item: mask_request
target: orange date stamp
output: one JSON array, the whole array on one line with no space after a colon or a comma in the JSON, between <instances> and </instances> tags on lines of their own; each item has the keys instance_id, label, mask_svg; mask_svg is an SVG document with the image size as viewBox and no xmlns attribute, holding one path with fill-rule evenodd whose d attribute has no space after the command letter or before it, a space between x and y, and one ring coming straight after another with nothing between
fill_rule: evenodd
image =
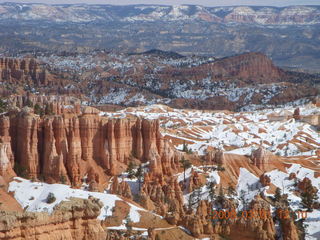
<instances>
[{"instance_id":1,"label":"orange date stamp","mask_svg":"<svg viewBox=\"0 0 320 240\"><path fill-rule=\"evenodd\" d=\"M238 213L235 209L232 209L228 210L213 210L211 216L212 220L220 220L224 219L229 220L227 219L233 220L244 219L248 220L253 219L261 219L263 220L272 217L271 214L270 210L263 209L255 210L254 209L248 210L238 211ZM275 213L277 218L282 219L290 219L295 214L297 218L301 218L306 219L307 217L307 211L290 211L287 209L277 209Z\"/></svg>"}]
</instances>

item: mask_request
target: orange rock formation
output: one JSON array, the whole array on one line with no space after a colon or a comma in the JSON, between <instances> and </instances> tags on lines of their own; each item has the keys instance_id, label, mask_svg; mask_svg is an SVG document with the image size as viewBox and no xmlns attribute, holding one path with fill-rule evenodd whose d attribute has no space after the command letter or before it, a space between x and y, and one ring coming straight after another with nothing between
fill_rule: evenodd
<instances>
[{"instance_id":1,"label":"orange rock formation","mask_svg":"<svg viewBox=\"0 0 320 240\"><path fill-rule=\"evenodd\" d=\"M102 240L106 239L106 234L104 230L97 219L97 217L100 213L101 203L95 199L84 200L82 199L71 199L73 201L63 202L56 207L52 215L45 213L33 213L27 212L23 213L11 212L2 212L0 215L0 239L14 240L21 239L63 239L70 240L77 239L90 240L94 239L98 240Z\"/></svg>"}]
</instances>

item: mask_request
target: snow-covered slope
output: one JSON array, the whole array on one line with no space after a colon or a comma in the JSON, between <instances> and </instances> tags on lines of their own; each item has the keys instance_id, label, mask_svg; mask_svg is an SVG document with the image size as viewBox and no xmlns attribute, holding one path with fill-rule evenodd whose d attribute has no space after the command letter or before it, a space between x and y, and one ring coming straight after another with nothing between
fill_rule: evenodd
<instances>
[{"instance_id":1,"label":"snow-covered slope","mask_svg":"<svg viewBox=\"0 0 320 240\"><path fill-rule=\"evenodd\" d=\"M312 183L312 185L318 189L320 189L320 178L315 176L315 171L305 168L298 164L292 164L291 167L287 168L287 172L285 173L278 170L274 170L270 172L266 173L266 175L270 176L271 182L277 187L281 189L284 194L288 194L288 199L290 203L290 206L294 212L300 209L306 209L301 202L301 198L297 196L294 192L296 188L293 180L289 180L290 173L296 174L297 180L295 181L302 181L306 177L310 179ZM314 240L319 239L320 233L319 227L320 221L320 210L318 209L307 213L307 216L305 220L304 225L306 232L306 240ZM320 197L320 191L316 194Z\"/></svg>"},{"instance_id":2,"label":"snow-covered slope","mask_svg":"<svg viewBox=\"0 0 320 240\"><path fill-rule=\"evenodd\" d=\"M141 117L159 119L163 135L171 139L178 149L182 150L183 141L187 143L188 147L200 154L204 154L208 147L220 148L228 152L242 155L251 154L251 151L261 145L275 154L283 156L314 156L316 161L316 150L320 148L320 134L312 124L312 119L319 120L320 108L311 104L300 107L301 120L297 120L292 117L295 109L296 108L288 107L250 112L238 112L240 113L206 111L173 109L162 105L155 105L146 107L130 108L114 113L105 113L105 115L120 117L124 117L131 114Z\"/></svg>"},{"instance_id":3,"label":"snow-covered slope","mask_svg":"<svg viewBox=\"0 0 320 240\"><path fill-rule=\"evenodd\" d=\"M8 191L10 192L14 192L15 199L19 202L22 207L28 211L35 212L47 212L51 213L56 205L63 201L66 201L71 198L78 198L87 199L91 196L97 198L103 203L103 207L100 214L98 218L99 220L103 220L107 217L112 216L112 211L115 206L115 201L123 201L121 198L115 195L111 194L96 192L91 192L79 189L73 189L69 187L71 186L60 184L50 184L39 182L32 182L32 181L17 177L10 183ZM147 211L130 203L126 203L130 206L129 218L134 222L140 222L140 215L139 211ZM49 193L53 193L56 199L52 204L48 204L46 200L49 194Z\"/></svg>"}]
</instances>

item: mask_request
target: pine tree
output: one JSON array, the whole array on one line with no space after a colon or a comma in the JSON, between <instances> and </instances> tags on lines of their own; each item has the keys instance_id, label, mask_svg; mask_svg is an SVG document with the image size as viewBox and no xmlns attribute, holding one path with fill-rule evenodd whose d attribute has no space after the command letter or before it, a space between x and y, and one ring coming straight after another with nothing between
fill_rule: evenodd
<instances>
[{"instance_id":1,"label":"pine tree","mask_svg":"<svg viewBox=\"0 0 320 240\"><path fill-rule=\"evenodd\" d=\"M128 214L125 220L125 224L127 231L127 236L131 236L132 234L132 228L133 230L132 225L132 221L129 215L130 214Z\"/></svg>"},{"instance_id":2,"label":"pine tree","mask_svg":"<svg viewBox=\"0 0 320 240\"><path fill-rule=\"evenodd\" d=\"M43 116L44 114L44 112L40 105L37 103L34 105L34 113L38 115Z\"/></svg>"},{"instance_id":3,"label":"pine tree","mask_svg":"<svg viewBox=\"0 0 320 240\"><path fill-rule=\"evenodd\" d=\"M7 102L1 99L0 100L0 113L2 113L6 111L7 111L8 107L8 106Z\"/></svg>"},{"instance_id":4,"label":"pine tree","mask_svg":"<svg viewBox=\"0 0 320 240\"><path fill-rule=\"evenodd\" d=\"M44 111L46 115L53 115L53 111L51 106L48 104L46 104L45 109Z\"/></svg>"},{"instance_id":5,"label":"pine tree","mask_svg":"<svg viewBox=\"0 0 320 240\"><path fill-rule=\"evenodd\" d=\"M218 198L217 196L217 201L222 205L225 200L223 189L223 188L221 184L219 191Z\"/></svg>"},{"instance_id":6,"label":"pine tree","mask_svg":"<svg viewBox=\"0 0 320 240\"><path fill-rule=\"evenodd\" d=\"M131 161L132 162L129 162L126 172L128 173L128 178L133 179L135 177L135 173L134 168L135 168L135 164Z\"/></svg>"},{"instance_id":7,"label":"pine tree","mask_svg":"<svg viewBox=\"0 0 320 240\"><path fill-rule=\"evenodd\" d=\"M276 201L280 201L282 195L281 194L281 189L278 187L277 186L274 197Z\"/></svg>"},{"instance_id":8,"label":"pine tree","mask_svg":"<svg viewBox=\"0 0 320 240\"><path fill-rule=\"evenodd\" d=\"M215 201L214 200L215 194L215 185L217 185L213 182L208 182L206 186L206 187L208 191L208 196L211 202Z\"/></svg>"},{"instance_id":9,"label":"pine tree","mask_svg":"<svg viewBox=\"0 0 320 240\"><path fill-rule=\"evenodd\" d=\"M186 174L185 176L186 169L190 168L191 166L191 165L190 161L185 159L184 157L184 155L180 161L181 167L183 168L184 174L184 183L186 180Z\"/></svg>"},{"instance_id":10,"label":"pine tree","mask_svg":"<svg viewBox=\"0 0 320 240\"><path fill-rule=\"evenodd\" d=\"M235 195L236 191L234 187L230 184L229 183L228 190L228 195L231 195L229 196L234 195Z\"/></svg>"},{"instance_id":11,"label":"pine tree","mask_svg":"<svg viewBox=\"0 0 320 240\"><path fill-rule=\"evenodd\" d=\"M195 202L196 204L200 204L199 203L201 199L201 188L197 188L194 192L195 192L195 198L196 196Z\"/></svg>"},{"instance_id":12,"label":"pine tree","mask_svg":"<svg viewBox=\"0 0 320 240\"><path fill-rule=\"evenodd\" d=\"M66 184L67 180L67 179L65 175L61 175L60 177L60 181L62 184Z\"/></svg>"},{"instance_id":13,"label":"pine tree","mask_svg":"<svg viewBox=\"0 0 320 240\"><path fill-rule=\"evenodd\" d=\"M305 189L301 194L302 204L306 207L307 207L309 211L313 208L314 204L318 199L317 193L317 189L310 183L312 182L308 182L306 187Z\"/></svg>"},{"instance_id":14,"label":"pine tree","mask_svg":"<svg viewBox=\"0 0 320 240\"><path fill-rule=\"evenodd\" d=\"M219 196L223 196L223 188L221 184L219 191Z\"/></svg>"},{"instance_id":15,"label":"pine tree","mask_svg":"<svg viewBox=\"0 0 320 240\"><path fill-rule=\"evenodd\" d=\"M225 171L225 168L220 164L219 163L216 170L219 171Z\"/></svg>"},{"instance_id":16,"label":"pine tree","mask_svg":"<svg viewBox=\"0 0 320 240\"><path fill-rule=\"evenodd\" d=\"M33 107L33 103L30 99L26 99L28 100L26 101L25 106L31 107L32 108Z\"/></svg>"},{"instance_id":17,"label":"pine tree","mask_svg":"<svg viewBox=\"0 0 320 240\"><path fill-rule=\"evenodd\" d=\"M246 194L244 190L241 190L240 193L240 200L243 206L244 211L246 208L246 201L245 196Z\"/></svg>"},{"instance_id":18,"label":"pine tree","mask_svg":"<svg viewBox=\"0 0 320 240\"><path fill-rule=\"evenodd\" d=\"M143 169L141 164L140 164L135 174L135 176L138 180L139 187L139 191L140 193L141 184L143 180Z\"/></svg>"},{"instance_id":19,"label":"pine tree","mask_svg":"<svg viewBox=\"0 0 320 240\"><path fill-rule=\"evenodd\" d=\"M188 151L188 147L185 141L184 140L183 147L182 151L187 153Z\"/></svg>"},{"instance_id":20,"label":"pine tree","mask_svg":"<svg viewBox=\"0 0 320 240\"><path fill-rule=\"evenodd\" d=\"M192 207L195 203L196 198L196 194L194 190L190 195L188 200L190 201L188 201L189 209L192 209Z\"/></svg>"},{"instance_id":21,"label":"pine tree","mask_svg":"<svg viewBox=\"0 0 320 240\"><path fill-rule=\"evenodd\" d=\"M50 192L47 197L46 202L46 203L50 204L56 201L56 199L55 195L51 192Z\"/></svg>"},{"instance_id":22,"label":"pine tree","mask_svg":"<svg viewBox=\"0 0 320 240\"><path fill-rule=\"evenodd\" d=\"M22 165L18 163L15 163L14 166L14 170L16 174L20 177L24 178L28 178L29 174L28 170L27 169L27 168Z\"/></svg>"}]
</instances>

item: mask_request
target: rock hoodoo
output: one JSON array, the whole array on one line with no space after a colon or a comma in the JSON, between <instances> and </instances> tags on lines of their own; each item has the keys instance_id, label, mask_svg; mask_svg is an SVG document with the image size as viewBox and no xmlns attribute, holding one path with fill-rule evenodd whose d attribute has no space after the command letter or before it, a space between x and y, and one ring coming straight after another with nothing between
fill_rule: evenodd
<instances>
[{"instance_id":1,"label":"rock hoodoo","mask_svg":"<svg viewBox=\"0 0 320 240\"><path fill-rule=\"evenodd\" d=\"M112 176L117 175L126 170L130 158L134 157L142 162L150 162L151 171L160 174L168 174L178 170L180 155L167 140L162 139L159 129L159 122L155 120L148 120L136 118L126 119L113 119L99 116L96 109L87 107L82 110L82 114L69 113L58 115L46 115L42 117L34 113L32 108L25 107L21 112L10 112L5 116L0 116L1 160L1 172L6 171L16 164L29 178L36 178L45 177L44 181L70 183L74 186L80 186L82 178L87 175L98 184L107 183L106 175Z\"/></svg>"},{"instance_id":2,"label":"rock hoodoo","mask_svg":"<svg viewBox=\"0 0 320 240\"><path fill-rule=\"evenodd\" d=\"M266 150L262 147L260 146L257 150L253 151L251 155L251 159L254 165L258 167L258 168L262 170L266 169L269 162L270 161L271 153Z\"/></svg>"},{"instance_id":3,"label":"rock hoodoo","mask_svg":"<svg viewBox=\"0 0 320 240\"><path fill-rule=\"evenodd\" d=\"M26 83L43 84L47 84L47 71L44 69L42 69L35 59L29 58L20 59L12 58L0 58L0 81L5 81L11 83L19 83L23 82Z\"/></svg>"}]
</instances>

